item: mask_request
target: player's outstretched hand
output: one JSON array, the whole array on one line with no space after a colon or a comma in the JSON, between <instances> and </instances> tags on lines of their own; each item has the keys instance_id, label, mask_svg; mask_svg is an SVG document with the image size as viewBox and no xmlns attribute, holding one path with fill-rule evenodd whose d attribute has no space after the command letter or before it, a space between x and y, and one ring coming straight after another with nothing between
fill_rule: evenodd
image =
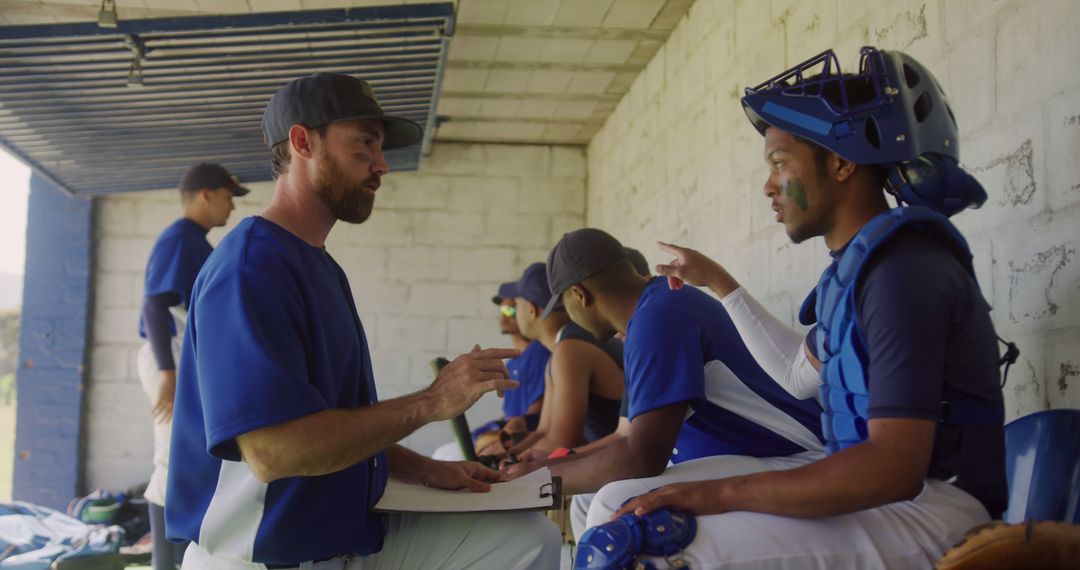
<instances>
[{"instance_id":1,"label":"player's outstretched hand","mask_svg":"<svg viewBox=\"0 0 1080 570\"><path fill-rule=\"evenodd\" d=\"M456 358L441 370L427 391L436 400L433 420L448 420L458 415L470 407L486 392L495 391L500 392L518 387L518 382L509 379L509 374L503 362L504 359L519 356L520 352L513 349L485 349L475 346L473 350Z\"/></svg>"},{"instance_id":2,"label":"player's outstretched hand","mask_svg":"<svg viewBox=\"0 0 1080 570\"><path fill-rule=\"evenodd\" d=\"M513 480L528 474L538 469L547 465L547 461L541 460L539 461L534 461L517 463L503 466L500 471L502 481L507 481Z\"/></svg>"},{"instance_id":3,"label":"player's outstretched hand","mask_svg":"<svg viewBox=\"0 0 1080 570\"><path fill-rule=\"evenodd\" d=\"M475 492L490 492L491 484L500 480L499 472L472 461L430 461L422 471L418 471L407 478L412 483L435 488L452 490L465 489Z\"/></svg>"},{"instance_id":4,"label":"player's outstretched hand","mask_svg":"<svg viewBox=\"0 0 1080 570\"><path fill-rule=\"evenodd\" d=\"M657 245L659 249L675 257L667 264L661 264L654 267L657 274L667 276L669 287L674 290L681 288L684 282L696 286L707 286L722 297L738 288L739 284L721 265L696 250L658 241Z\"/></svg>"},{"instance_id":5,"label":"player's outstretched hand","mask_svg":"<svg viewBox=\"0 0 1080 570\"><path fill-rule=\"evenodd\" d=\"M549 451L537 448L531 448L522 453L518 457L521 462L531 462L545 459L550 455L551 451Z\"/></svg>"},{"instance_id":6,"label":"player's outstretched hand","mask_svg":"<svg viewBox=\"0 0 1080 570\"><path fill-rule=\"evenodd\" d=\"M495 439L483 446L476 446L476 454L479 456L483 455L500 456L505 455L506 450L502 442L497 439Z\"/></svg>"},{"instance_id":7,"label":"player's outstretched hand","mask_svg":"<svg viewBox=\"0 0 1080 570\"><path fill-rule=\"evenodd\" d=\"M673 484L658 488L646 494L634 498L625 503L610 519L614 520L625 514L631 513L640 516L662 507L672 506L698 515L717 514L725 511L719 503L716 491L718 487L714 481L700 481L696 482Z\"/></svg>"}]
</instances>

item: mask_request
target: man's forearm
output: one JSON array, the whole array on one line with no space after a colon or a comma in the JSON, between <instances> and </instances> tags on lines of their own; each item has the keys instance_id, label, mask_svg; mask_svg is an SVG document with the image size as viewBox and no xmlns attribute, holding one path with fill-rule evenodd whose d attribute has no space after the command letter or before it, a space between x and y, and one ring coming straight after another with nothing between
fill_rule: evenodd
<instances>
[{"instance_id":1,"label":"man's forearm","mask_svg":"<svg viewBox=\"0 0 1080 570\"><path fill-rule=\"evenodd\" d=\"M626 436L617 432L613 432L603 437L578 447L574 447L573 449L576 454L587 454L595 452L621 439L625 439Z\"/></svg>"},{"instance_id":2,"label":"man's forearm","mask_svg":"<svg viewBox=\"0 0 1080 570\"><path fill-rule=\"evenodd\" d=\"M425 464L433 460L397 444L393 444L386 449L387 456L390 474L401 477L409 477L418 471L424 469Z\"/></svg>"},{"instance_id":3,"label":"man's forearm","mask_svg":"<svg viewBox=\"0 0 1080 570\"><path fill-rule=\"evenodd\" d=\"M629 438L619 438L608 445L592 453L581 456L576 455L571 459L550 466L553 475L562 477L563 491L568 494L574 494L595 492L605 484L613 481L634 478L655 476L663 472L666 462L648 461L644 454L637 453L630 447Z\"/></svg>"},{"instance_id":4,"label":"man's forearm","mask_svg":"<svg viewBox=\"0 0 1080 570\"><path fill-rule=\"evenodd\" d=\"M424 392L418 393L356 409L333 409L317 412L297 419L244 434L237 438L244 460L249 463L257 478L266 482L292 476L317 476L336 472L360 462L388 448L431 420L436 406L431 397Z\"/></svg>"},{"instance_id":5,"label":"man's forearm","mask_svg":"<svg viewBox=\"0 0 1080 570\"><path fill-rule=\"evenodd\" d=\"M707 281L706 286L721 299L740 287L740 284L721 266L717 265L716 270L709 275Z\"/></svg>"},{"instance_id":6,"label":"man's forearm","mask_svg":"<svg viewBox=\"0 0 1080 570\"><path fill-rule=\"evenodd\" d=\"M845 514L912 498L920 492L928 467L933 441L934 421L894 419L890 420L870 420L871 437L869 441L851 447L818 461L792 470L767 472L724 479L717 482L713 512L749 511L795 517L823 517Z\"/></svg>"},{"instance_id":7,"label":"man's forearm","mask_svg":"<svg viewBox=\"0 0 1080 570\"><path fill-rule=\"evenodd\" d=\"M815 518L841 515L913 498L921 487L908 484L889 484L892 479L879 461L867 461L862 449L857 446L825 459L797 469L759 473L720 480L718 490L718 500L723 507L722 511L749 511L793 517Z\"/></svg>"},{"instance_id":8,"label":"man's forearm","mask_svg":"<svg viewBox=\"0 0 1080 570\"><path fill-rule=\"evenodd\" d=\"M523 440L507 449L507 453L514 455L518 455L535 446L544 436L546 432L538 430L527 434Z\"/></svg>"},{"instance_id":9,"label":"man's forearm","mask_svg":"<svg viewBox=\"0 0 1080 570\"><path fill-rule=\"evenodd\" d=\"M553 473L563 477L563 486L567 493L594 492L608 482L625 479L655 476L663 472L669 461L685 417L687 405L684 401L654 409L638 415L629 426L628 436L621 438L591 454L553 468Z\"/></svg>"}]
</instances>

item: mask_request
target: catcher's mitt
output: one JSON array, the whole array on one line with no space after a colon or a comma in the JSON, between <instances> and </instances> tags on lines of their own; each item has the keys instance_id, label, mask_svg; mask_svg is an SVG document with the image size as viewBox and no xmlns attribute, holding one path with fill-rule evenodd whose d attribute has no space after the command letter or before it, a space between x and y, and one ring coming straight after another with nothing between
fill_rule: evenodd
<instances>
[{"instance_id":1,"label":"catcher's mitt","mask_svg":"<svg viewBox=\"0 0 1080 570\"><path fill-rule=\"evenodd\" d=\"M961 542L948 551L936 564L936 570L994 570L1018 568L1037 569L1075 569L1080 558L1080 525L1052 521L1011 524L997 521L975 527L967 532Z\"/></svg>"}]
</instances>

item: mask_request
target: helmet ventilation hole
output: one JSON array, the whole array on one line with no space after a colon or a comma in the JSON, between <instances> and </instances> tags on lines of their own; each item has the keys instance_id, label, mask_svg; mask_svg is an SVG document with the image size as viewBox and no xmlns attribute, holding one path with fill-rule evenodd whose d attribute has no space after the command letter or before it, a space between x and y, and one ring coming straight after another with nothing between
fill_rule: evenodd
<instances>
[{"instance_id":1,"label":"helmet ventilation hole","mask_svg":"<svg viewBox=\"0 0 1080 570\"><path fill-rule=\"evenodd\" d=\"M947 102L946 101L945 106L946 110L949 116L952 121L954 126L957 124L954 113L953 112Z\"/></svg>"},{"instance_id":2,"label":"helmet ventilation hole","mask_svg":"<svg viewBox=\"0 0 1080 570\"><path fill-rule=\"evenodd\" d=\"M907 64L903 64L903 72L906 85L910 89L918 85L920 81L920 76L914 69Z\"/></svg>"},{"instance_id":3,"label":"helmet ventilation hole","mask_svg":"<svg viewBox=\"0 0 1080 570\"><path fill-rule=\"evenodd\" d=\"M871 117L866 120L864 130L864 135L868 143L872 145L875 149L880 149L880 135L877 124L875 119Z\"/></svg>"},{"instance_id":4,"label":"helmet ventilation hole","mask_svg":"<svg viewBox=\"0 0 1080 570\"><path fill-rule=\"evenodd\" d=\"M932 100L930 97L928 92L923 92L917 100L915 101L914 108L915 117L918 122L923 122L930 113L932 109Z\"/></svg>"}]
</instances>

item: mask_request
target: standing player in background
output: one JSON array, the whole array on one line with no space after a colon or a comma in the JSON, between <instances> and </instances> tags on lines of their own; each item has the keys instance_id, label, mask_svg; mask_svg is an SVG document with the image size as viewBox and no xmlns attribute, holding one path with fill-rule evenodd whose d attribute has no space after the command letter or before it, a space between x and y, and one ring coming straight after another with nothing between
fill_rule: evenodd
<instances>
[{"instance_id":1,"label":"standing player in background","mask_svg":"<svg viewBox=\"0 0 1080 570\"><path fill-rule=\"evenodd\" d=\"M176 363L193 285L197 275L213 249L206 238L209 229L225 225L234 206L232 199L249 193L221 165L200 163L188 169L181 179L179 187L183 216L165 229L154 244L147 265L142 313L139 328L140 335L146 339L137 356L137 368L141 384L152 406L154 441L153 470L145 494L149 507L153 542L152 563L154 570L171 570L181 562L184 545L171 544L165 537L164 511L173 407L176 385Z\"/></svg>"}]
</instances>

